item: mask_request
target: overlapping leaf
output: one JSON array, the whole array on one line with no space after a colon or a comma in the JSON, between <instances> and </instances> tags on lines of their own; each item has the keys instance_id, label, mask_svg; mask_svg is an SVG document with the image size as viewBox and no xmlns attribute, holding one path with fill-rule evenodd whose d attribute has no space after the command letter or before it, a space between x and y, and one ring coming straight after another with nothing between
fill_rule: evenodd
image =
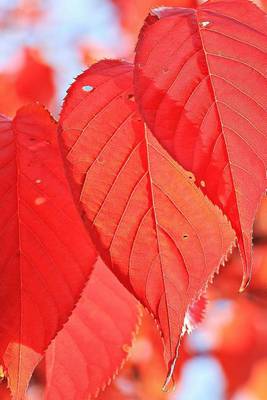
<instances>
[{"instance_id":1,"label":"overlapping leaf","mask_svg":"<svg viewBox=\"0 0 267 400\"><path fill-rule=\"evenodd\" d=\"M72 199L66 179L56 140L56 125L46 110L36 104L20 109L13 121L1 116L0 123L0 267L1 274L0 289L1 314L0 319L0 363L5 369L14 400L23 400L26 388L34 368L48 345L69 316L88 277L95 259L95 252L85 233Z\"/></svg>"},{"instance_id":2,"label":"overlapping leaf","mask_svg":"<svg viewBox=\"0 0 267 400\"><path fill-rule=\"evenodd\" d=\"M167 394L161 390L163 382L166 376L166 372L163 360L162 347L162 341L158 331L155 327L154 321L148 313L144 313L140 329L130 353L130 357L120 374L106 390L96 398L103 400L120 400L133 400L134 396L143 400L166 400ZM206 306L206 300L201 297L194 305L194 309L190 313L191 318L189 327L195 326L203 317ZM179 348L179 361L176 367L173 379L175 382L181 379L181 371L185 362L188 357L187 347L186 345Z\"/></svg>"},{"instance_id":3,"label":"overlapping leaf","mask_svg":"<svg viewBox=\"0 0 267 400\"><path fill-rule=\"evenodd\" d=\"M251 242L253 221L262 196L266 188L267 134L267 21L265 13L248 1L215 0L201 5L197 10L177 8L162 8L152 11L146 21L140 36L136 56L135 89L141 112L152 131L160 141L171 153L181 165L195 174L197 183L213 202L220 206L229 218L237 233L244 266L243 288L249 283L251 272Z\"/></svg>"},{"instance_id":4,"label":"overlapping leaf","mask_svg":"<svg viewBox=\"0 0 267 400\"><path fill-rule=\"evenodd\" d=\"M47 372L47 382L45 400L87 400L94 397L109 384L119 371L126 359L134 337L140 324L141 311L135 299L119 282L112 272L99 260L77 306L69 320L57 337L51 344L46 354Z\"/></svg>"},{"instance_id":5,"label":"overlapping leaf","mask_svg":"<svg viewBox=\"0 0 267 400\"><path fill-rule=\"evenodd\" d=\"M146 128L137 111L133 96L132 77L132 65L118 61L104 61L95 65L80 76L72 86L66 98L60 120L61 138L74 193L85 221L97 247L108 264L127 288L143 303L159 322L165 343L165 356L171 370L177 355L177 351L187 309L200 293L223 260L226 253L232 245L234 238L234 233L218 208L214 207L194 184L192 174L184 170L176 164Z\"/></svg>"}]
</instances>

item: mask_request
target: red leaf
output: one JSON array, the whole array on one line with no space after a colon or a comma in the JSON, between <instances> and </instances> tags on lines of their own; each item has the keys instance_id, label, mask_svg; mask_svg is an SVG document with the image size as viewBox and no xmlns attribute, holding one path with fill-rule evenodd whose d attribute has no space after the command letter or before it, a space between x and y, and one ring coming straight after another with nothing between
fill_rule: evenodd
<instances>
[{"instance_id":1,"label":"red leaf","mask_svg":"<svg viewBox=\"0 0 267 400\"><path fill-rule=\"evenodd\" d=\"M1 138L0 145L0 202L1 212L0 217L1 245L0 265L1 271L0 294L1 311L0 324L0 361L7 371L9 384L15 400L23 399L26 388L34 368L49 344L70 314L87 279L95 259L95 255L92 244L88 241L74 205L64 174L64 170L56 141L56 125L46 110L37 105L30 105L19 110L13 122L1 116L0 125Z\"/></svg>"},{"instance_id":2,"label":"red leaf","mask_svg":"<svg viewBox=\"0 0 267 400\"><path fill-rule=\"evenodd\" d=\"M0 75L0 113L13 117L16 113L17 109L25 104L37 101L46 106L51 106L55 96L55 91L54 72L53 68L46 63L38 50L33 48L25 48L23 51L22 64L20 65L10 72L10 65ZM17 58L9 64L15 64L18 62Z\"/></svg>"},{"instance_id":3,"label":"red leaf","mask_svg":"<svg viewBox=\"0 0 267 400\"><path fill-rule=\"evenodd\" d=\"M218 208L214 207L196 187L192 181L193 176L175 163L146 129L137 112L132 92L132 65L118 61L104 61L95 65L80 76L72 86L65 100L60 121L62 129L61 137L64 145L69 172L74 181L73 186L75 196L80 202L81 211L97 247L108 264L127 288L144 304L160 324L165 343L165 356L170 365L175 362L182 329L187 308L196 298L224 259L224 255L231 246L234 239L234 233Z\"/></svg>"},{"instance_id":4,"label":"red leaf","mask_svg":"<svg viewBox=\"0 0 267 400\"><path fill-rule=\"evenodd\" d=\"M247 298L264 308L267 306L267 244L254 246L254 257L253 280L248 288L243 295L244 298ZM223 274L220 275L210 289L209 298L212 294L216 298L228 298L236 300L240 299L240 294L237 293L238 283L240 280L240 271L241 261L238 254L234 253Z\"/></svg>"},{"instance_id":5,"label":"red leaf","mask_svg":"<svg viewBox=\"0 0 267 400\"><path fill-rule=\"evenodd\" d=\"M267 241L267 196L265 196L262 201L261 205L256 216L256 219L254 225L254 235L257 240L262 241L260 240Z\"/></svg>"},{"instance_id":6,"label":"red leaf","mask_svg":"<svg viewBox=\"0 0 267 400\"><path fill-rule=\"evenodd\" d=\"M55 93L54 72L51 66L50 66L43 60L41 55L39 51L35 49L31 48L24 48L24 62L21 69L17 73L15 80L15 84L17 93L20 98L26 102L31 102L38 101L46 106L50 105L54 97Z\"/></svg>"},{"instance_id":7,"label":"red leaf","mask_svg":"<svg viewBox=\"0 0 267 400\"><path fill-rule=\"evenodd\" d=\"M185 318L185 327L189 334L190 333L202 322L205 315L207 304L207 299L205 295L203 295L197 300L199 301L194 302L189 308Z\"/></svg>"},{"instance_id":8,"label":"red leaf","mask_svg":"<svg viewBox=\"0 0 267 400\"><path fill-rule=\"evenodd\" d=\"M266 345L267 335L266 301L264 307L259 307L257 303L246 300L245 296L240 296L239 300L233 304L230 319L220 326L216 336L216 345L212 353L219 361L224 371L227 381L227 391L226 398L234 398L234 395L240 388L251 376L254 366L258 361L267 357L267 349ZM255 397L259 399L265 399L265 397Z\"/></svg>"},{"instance_id":9,"label":"red leaf","mask_svg":"<svg viewBox=\"0 0 267 400\"><path fill-rule=\"evenodd\" d=\"M133 339L140 324L141 313L135 300L110 271L103 262L99 260L78 304L68 322L48 349L46 358L47 366L47 383L45 400L85 400L95 396L109 384L123 366Z\"/></svg>"},{"instance_id":10,"label":"red leaf","mask_svg":"<svg viewBox=\"0 0 267 400\"><path fill-rule=\"evenodd\" d=\"M157 0L137 0L133 1L117 0L112 0L118 11L122 27L132 35L137 38L138 33L143 23L143 21L150 9L158 6L160 2ZM197 6L197 0L165 0L163 5L167 6L193 7Z\"/></svg>"},{"instance_id":11,"label":"red leaf","mask_svg":"<svg viewBox=\"0 0 267 400\"><path fill-rule=\"evenodd\" d=\"M0 382L0 399L3 400L11 400L11 396L10 392L7 387L7 383L6 380Z\"/></svg>"},{"instance_id":12,"label":"red leaf","mask_svg":"<svg viewBox=\"0 0 267 400\"><path fill-rule=\"evenodd\" d=\"M10 116L14 116L15 114L17 109L20 108L23 104L21 100L17 94L14 82L14 74L2 73L1 71L0 76L0 113L6 115Z\"/></svg>"},{"instance_id":13,"label":"red leaf","mask_svg":"<svg viewBox=\"0 0 267 400\"><path fill-rule=\"evenodd\" d=\"M265 14L249 1L233 1L225 0L205 3L196 10L190 9L170 8L153 10L147 19L139 40L136 57L135 89L141 111L150 129L181 165L195 174L197 183L213 202L220 206L229 218L237 234L244 265L243 290L249 282L251 274L251 242L253 221L263 193L266 188L267 143L266 138L267 116L267 83L266 76L267 24Z\"/></svg>"}]
</instances>

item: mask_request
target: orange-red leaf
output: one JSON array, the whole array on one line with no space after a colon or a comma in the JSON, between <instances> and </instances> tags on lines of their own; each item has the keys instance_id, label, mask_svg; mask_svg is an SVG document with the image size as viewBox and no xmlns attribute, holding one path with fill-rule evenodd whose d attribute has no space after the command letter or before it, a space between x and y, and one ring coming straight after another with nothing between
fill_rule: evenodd
<instances>
[{"instance_id":1,"label":"orange-red leaf","mask_svg":"<svg viewBox=\"0 0 267 400\"><path fill-rule=\"evenodd\" d=\"M38 101L42 104L49 106L51 103L55 95L55 91L54 72L53 68L44 61L39 50L32 48L24 48L24 59L23 64L15 76L15 85L17 93L21 100L25 102L31 102Z\"/></svg>"},{"instance_id":2,"label":"orange-red leaf","mask_svg":"<svg viewBox=\"0 0 267 400\"><path fill-rule=\"evenodd\" d=\"M7 67L0 75L0 113L13 117L16 113L17 109L26 104L37 101L46 106L51 106L55 97L55 86L54 71L52 67L46 63L41 54L36 48L24 48L21 63L10 72ZM16 62L16 58L12 63L12 64Z\"/></svg>"},{"instance_id":3,"label":"orange-red leaf","mask_svg":"<svg viewBox=\"0 0 267 400\"><path fill-rule=\"evenodd\" d=\"M244 265L243 290L249 281L251 273L251 248L252 228L255 214L266 186L267 142L266 134L267 130L267 57L267 19L265 13L248 1L215 0L201 5L197 10L177 8L161 8L152 11L146 21L138 43L136 57L135 90L141 111L150 129L181 165L195 174L197 183L213 202L220 206L229 218L237 234Z\"/></svg>"},{"instance_id":4,"label":"orange-red leaf","mask_svg":"<svg viewBox=\"0 0 267 400\"><path fill-rule=\"evenodd\" d=\"M205 315L206 310L207 306L207 299L205 295L202 295L201 297L190 306L186 315L185 322L185 327L190 334L201 322L202 322Z\"/></svg>"},{"instance_id":5,"label":"orange-red leaf","mask_svg":"<svg viewBox=\"0 0 267 400\"><path fill-rule=\"evenodd\" d=\"M103 262L99 260L85 289L80 300L66 325L51 344L46 354L47 372L47 382L45 400L87 400L94 397L109 384L118 373L128 355L133 339L140 324L141 311L135 299L119 282Z\"/></svg>"},{"instance_id":6,"label":"orange-red leaf","mask_svg":"<svg viewBox=\"0 0 267 400\"><path fill-rule=\"evenodd\" d=\"M118 61L104 61L95 65L80 76L72 86L66 98L60 120L61 128L61 137L75 196L79 203L82 214L97 247L108 264L127 288L144 304L160 324L165 343L165 356L170 365L175 361L186 312L189 306L201 292L224 258L234 239L234 233L218 208L214 207L194 184L192 174L185 171L169 156L145 127L137 111L133 96L132 77L132 65Z\"/></svg>"},{"instance_id":7,"label":"orange-red leaf","mask_svg":"<svg viewBox=\"0 0 267 400\"><path fill-rule=\"evenodd\" d=\"M114 4L118 10L118 12L122 26L127 32L134 36L134 39L136 39L139 31L143 23L144 19L151 8L156 7L161 3L157 0L137 0L133 1L117 0L112 0ZM197 6L197 0L166 0L163 2L165 6L194 7Z\"/></svg>"},{"instance_id":8,"label":"orange-red leaf","mask_svg":"<svg viewBox=\"0 0 267 400\"><path fill-rule=\"evenodd\" d=\"M20 98L18 97L14 83L14 74L2 73L1 71L0 76L0 114L3 114L9 116L14 116L16 112L16 110L22 106L23 105Z\"/></svg>"},{"instance_id":9,"label":"orange-red leaf","mask_svg":"<svg viewBox=\"0 0 267 400\"><path fill-rule=\"evenodd\" d=\"M7 384L6 380L0 382L0 399L3 400L11 400L11 394L7 386Z\"/></svg>"},{"instance_id":10,"label":"orange-red leaf","mask_svg":"<svg viewBox=\"0 0 267 400\"><path fill-rule=\"evenodd\" d=\"M13 121L1 116L0 123L0 238L0 269L1 273L0 288L1 313L0 318L0 362L7 372L9 383L14 399L19 400L23 399L26 388L34 368L50 342L69 316L88 277L95 259L95 253L80 221L69 190L56 140L56 125L46 110L37 105L30 105L19 110Z\"/></svg>"}]
</instances>

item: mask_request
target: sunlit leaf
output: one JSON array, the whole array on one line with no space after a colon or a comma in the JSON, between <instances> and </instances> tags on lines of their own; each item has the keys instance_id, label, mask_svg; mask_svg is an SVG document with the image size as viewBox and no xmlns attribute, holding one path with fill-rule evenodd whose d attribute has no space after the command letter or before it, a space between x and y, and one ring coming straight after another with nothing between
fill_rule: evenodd
<instances>
[{"instance_id":1,"label":"sunlit leaf","mask_svg":"<svg viewBox=\"0 0 267 400\"><path fill-rule=\"evenodd\" d=\"M109 269L99 260L77 306L69 320L57 337L51 344L46 354L47 374L47 382L45 400L85 400L93 398L107 387L119 372L128 356L132 343L140 324L141 312L136 301L132 296L119 282Z\"/></svg>"},{"instance_id":2,"label":"sunlit leaf","mask_svg":"<svg viewBox=\"0 0 267 400\"><path fill-rule=\"evenodd\" d=\"M104 61L95 65L79 77L71 87L65 101L60 120L61 139L74 195L79 205L82 216L98 249L107 263L123 283L143 304L153 315L160 325L165 344L165 357L169 367L170 377L176 360L181 333L183 333L185 315L189 307L205 289L206 285L225 258L227 251L231 249L235 236L228 222L221 212L208 201L193 182L193 175L180 167L167 153L145 127L137 111L133 96L132 77L132 65L118 61Z\"/></svg>"},{"instance_id":3,"label":"sunlit leaf","mask_svg":"<svg viewBox=\"0 0 267 400\"><path fill-rule=\"evenodd\" d=\"M14 399L19 400L23 399L31 374L50 342L68 318L87 280L95 259L95 252L85 233L72 199L65 175L56 140L56 125L47 111L39 105L30 105L19 110L12 121L2 116L0 120L0 238L0 268L1 272L0 291L1 314L0 319L0 361L7 377Z\"/></svg>"},{"instance_id":4,"label":"sunlit leaf","mask_svg":"<svg viewBox=\"0 0 267 400\"><path fill-rule=\"evenodd\" d=\"M267 25L266 15L249 1L216 0L202 4L197 10L180 8L161 8L152 10L139 37L136 55L135 91L141 112L151 130L181 165L195 174L197 183L213 202L221 207L230 220L237 234L244 267L242 289L246 288L251 276L251 247L252 229L257 209L266 187L267 143L267 81L266 77Z\"/></svg>"}]
</instances>

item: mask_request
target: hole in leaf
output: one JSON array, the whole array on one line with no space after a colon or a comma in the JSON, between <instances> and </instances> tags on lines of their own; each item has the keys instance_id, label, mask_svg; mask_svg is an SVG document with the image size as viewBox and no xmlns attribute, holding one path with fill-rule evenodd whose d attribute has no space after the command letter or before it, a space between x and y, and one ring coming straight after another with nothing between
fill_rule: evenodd
<instances>
[{"instance_id":1,"label":"hole in leaf","mask_svg":"<svg viewBox=\"0 0 267 400\"><path fill-rule=\"evenodd\" d=\"M190 171L186 171L187 176L190 181L195 182L195 178L194 174Z\"/></svg>"},{"instance_id":2,"label":"hole in leaf","mask_svg":"<svg viewBox=\"0 0 267 400\"><path fill-rule=\"evenodd\" d=\"M199 21L199 26L205 28L206 27L211 23L208 21L201 21L200 23Z\"/></svg>"},{"instance_id":3,"label":"hole in leaf","mask_svg":"<svg viewBox=\"0 0 267 400\"><path fill-rule=\"evenodd\" d=\"M90 85L86 85L82 87L83 91L88 92L90 92L94 90L94 87Z\"/></svg>"}]
</instances>

